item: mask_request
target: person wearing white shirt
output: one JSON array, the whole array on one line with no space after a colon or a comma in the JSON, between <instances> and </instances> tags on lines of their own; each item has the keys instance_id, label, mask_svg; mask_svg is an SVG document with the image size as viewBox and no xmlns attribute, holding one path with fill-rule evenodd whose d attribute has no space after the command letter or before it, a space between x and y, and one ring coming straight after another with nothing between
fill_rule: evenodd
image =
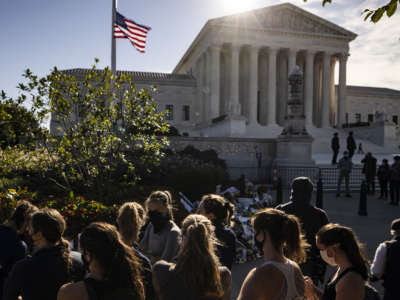
<instances>
[{"instance_id":1,"label":"person wearing white shirt","mask_svg":"<svg viewBox=\"0 0 400 300\"><path fill-rule=\"evenodd\" d=\"M373 262L371 268L372 281L376 281L382 279L384 280L383 286L385 287L384 300L400 299L400 288L398 283L398 279L400 276L400 218L394 220L391 225L391 233L394 239L381 243L377 248Z\"/></svg>"}]
</instances>

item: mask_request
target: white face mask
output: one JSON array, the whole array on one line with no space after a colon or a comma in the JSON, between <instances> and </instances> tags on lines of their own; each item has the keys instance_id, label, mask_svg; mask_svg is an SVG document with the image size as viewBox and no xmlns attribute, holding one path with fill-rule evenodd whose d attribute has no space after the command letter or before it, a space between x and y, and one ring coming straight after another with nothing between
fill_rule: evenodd
<instances>
[{"instance_id":1,"label":"white face mask","mask_svg":"<svg viewBox=\"0 0 400 300\"><path fill-rule=\"evenodd\" d=\"M320 254L323 260L328 264L332 266L337 266L337 262L336 264L335 259L334 257L329 257L327 253L327 249L323 250L320 250Z\"/></svg>"}]
</instances>

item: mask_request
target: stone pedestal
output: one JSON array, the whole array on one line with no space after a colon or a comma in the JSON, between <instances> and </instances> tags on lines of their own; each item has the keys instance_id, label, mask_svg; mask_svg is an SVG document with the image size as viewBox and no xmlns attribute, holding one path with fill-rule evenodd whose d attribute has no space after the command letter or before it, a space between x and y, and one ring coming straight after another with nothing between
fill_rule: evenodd
<instances>
[{"instance_id":1,"label":"stone pedestal","mask_svg":"<svg viewBox=\"0 0 400 300\"><path fill-rule=\"evenodd\" d=\"M311 166L316 164L312 159L312 146L313 138L308 135L295 137L291 136L282 136L282 135L277 138L277 155L274 163L279 166Z\"/></svg>"},{"instance_id":2,"label":"stone pedestal","mask_svg":"<svg viewBox=\"0 0 400 300\"><path fill-rule=\"evenodd\" d=\"M312 146L313 138L308 133L306 129L305 122L303 92L303 75L300 69L296 66L289 76L289 98L287 102L287 114L285 117L285 126L281 134L277 139L277 156L275 162L276 165L281 166L311 166L316 163L312 160Z\"/></svg>"}]
</instances>

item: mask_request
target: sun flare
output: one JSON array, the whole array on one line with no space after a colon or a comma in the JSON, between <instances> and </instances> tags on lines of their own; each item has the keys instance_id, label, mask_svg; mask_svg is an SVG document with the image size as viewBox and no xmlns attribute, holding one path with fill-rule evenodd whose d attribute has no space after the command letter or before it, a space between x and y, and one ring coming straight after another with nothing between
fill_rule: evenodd
<instances>
[{"instance_id":1,"label":"sun flare","mask_svg":"<svg viewBox=\"0 0 400 300\"><path fill-rule=\"evenodd\" d=\"M249 10L252 6L252 2L254 1L248 0L222 0L222 4L226 10L227 10L231 13L241 12L244 11Z\"/></svg>"}]
</instances>

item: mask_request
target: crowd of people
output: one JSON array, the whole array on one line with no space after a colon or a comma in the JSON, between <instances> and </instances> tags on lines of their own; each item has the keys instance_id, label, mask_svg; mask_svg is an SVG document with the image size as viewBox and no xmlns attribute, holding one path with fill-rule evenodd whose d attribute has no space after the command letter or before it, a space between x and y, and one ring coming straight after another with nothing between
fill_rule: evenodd
<instances>
[{"instance_id":1,"label":"crowd of people","mask_svg":"<svg viewBox=\"0 0 400 300\"><path fill-rule=\"evenodd\" d=\"M390 166L388 159L383 159L381 165L377 166L377 159L373 156L371 152L367 152L361 162L363 166L362 171L365 177L365 181L367 186L367 193L371 195L375 195L375 179L377 178L379 184L380 194L379 199L387 200L390 199L389 204L394 205L399 205L400 195L400 156L396 154L393 158L393 162ZM336 194L337 198L341 196L341 185L344 179L345 181L346 197L352 198L349 187L350 177L353 167L352 158L356 149L356 144L352 132L349 132L347 139L347 150L344 151L342 157L338 162L337 159L340 148L339 138L337 133L334 133L331 142L331 148L333 152L332 165L337 165L339 173ZM359 146L359 150L363 148L360 142ZM358 151L358 153L365 153L362 151Z\"/></svg>"},{"instance_id":2,"label":"crowd of people","mask_svg":"<svg viewBox=\"0 0 400 300\"><path fill-rule=\"evenodd\" d=\"M3 300L71 300L106 300L111 299L142 300L146 299L175 300L226 300L231 299L232 277L231 273L236 250L236 236L230 228L235 205L220 195L210 194L203 196L196 212L188 215L179 226L173 221L173 196L167 191L155 191L150 194L143 206L136 202L127 202L120 207L115 222L116 226L107 223L95 222L86 227L79 235L79 252L73 251L63 236L67 225L58 210L46 208L39 209L27 201L19 201L12 218L0 227L0 287ZM300 177L293 180L290 202L274 208L261 208L253 215L251 223L254 234L254 242L263 260L258 266L250 271L244 281L237 300L255 299L297 299L352 300L371 299L367 295L376 295L367 283L370 277L370 267L361 245L351 228L329 222L327 214L310 203L314 186L308 177ZM400 299L396 281L398 277L400 257L400 219L394 221L391 227L393 239L379 245L371 270L373 280L385 279L385 300ZM336 271L324 288L320 289L324 282L326 264L336 267Z\"/></svg>"}]
</instances>

